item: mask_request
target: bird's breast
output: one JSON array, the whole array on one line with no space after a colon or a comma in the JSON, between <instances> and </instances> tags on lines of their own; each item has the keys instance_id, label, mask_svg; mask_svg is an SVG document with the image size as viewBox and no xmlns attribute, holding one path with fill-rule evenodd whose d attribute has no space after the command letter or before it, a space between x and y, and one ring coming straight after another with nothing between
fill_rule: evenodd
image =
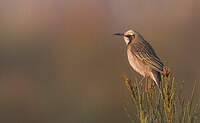
<instances>
[{"instance_id":1,"label":"bird's breast","mask_svg":"<svg viewBox=\"0 0 200 123\"><path fill-rule=\"evenodd\" d=\"M139 59L129 50L127 50L128 60L132 68L137 72L144 76L145 76L145 73L147 73L147 67L145 63Z\"/></svg>"}]
</instances>

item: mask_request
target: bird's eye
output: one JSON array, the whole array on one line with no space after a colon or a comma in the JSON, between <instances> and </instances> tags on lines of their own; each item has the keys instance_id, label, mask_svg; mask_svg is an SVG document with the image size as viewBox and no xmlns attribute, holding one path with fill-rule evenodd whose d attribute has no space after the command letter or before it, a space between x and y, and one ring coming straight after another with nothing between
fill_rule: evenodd
<instances>
[{"instance_id":1,"label":"bird's eye","mask_svg":"<svg viewBox=\"0 0 200 123\"><path fill-rule=\"evenodd\" d=\"M128 37L130 41L134 38L135 38L135 35L126 35L127 39Z\"/></svg>"}]
</instances>

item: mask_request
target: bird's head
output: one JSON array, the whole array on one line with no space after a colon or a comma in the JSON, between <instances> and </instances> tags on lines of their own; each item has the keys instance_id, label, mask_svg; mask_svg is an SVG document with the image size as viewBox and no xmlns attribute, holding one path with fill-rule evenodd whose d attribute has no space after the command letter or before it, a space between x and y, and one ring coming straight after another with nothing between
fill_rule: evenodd
<instances>
[{"instance_id":1,"label":"bird's head","mask_svg":"<svg viewBox=\"0 0 200 123\"><path fill-rule=\"evenodd\" d=\"M116 33L112 35L114 35L123 36L126 44L128 45L129 44L133 41L138 34L136 31L132 30L129 30L123 33Z\"/></svg>"}]
</instances>

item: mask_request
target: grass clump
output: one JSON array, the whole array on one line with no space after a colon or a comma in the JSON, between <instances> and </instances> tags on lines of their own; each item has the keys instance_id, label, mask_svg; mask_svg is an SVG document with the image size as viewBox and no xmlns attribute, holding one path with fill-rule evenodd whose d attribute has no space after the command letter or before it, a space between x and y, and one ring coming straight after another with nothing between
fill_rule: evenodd
<instances>
[{"instance_id":1,"label":"grass clump","mask_svg":"<svg viewBox=\"0 0 200 123\"><path fill-rule=\"evenodd\" d=\"M199 123L200 121L200 112L199 103L195 102L194 97L196 84L195 84L191 94L190 99L186 100L183 95L182 92L181 86L175 87L175 81L173 75L168 75L170 76L162 76L162 80L161 82L160 89L157 87L152 88L154 89L149 89L148 92L145 92L141 85L139 85L138 81L132 82L127 77L123 77L125 78L125 84L128 89L129 90L133 106L136 108L136 113L135 117L129 114L130 119L135 119L131 121L133 122L150 123ZM126 112L129 108L125 108Z\"/></svg>"}]
</instances>

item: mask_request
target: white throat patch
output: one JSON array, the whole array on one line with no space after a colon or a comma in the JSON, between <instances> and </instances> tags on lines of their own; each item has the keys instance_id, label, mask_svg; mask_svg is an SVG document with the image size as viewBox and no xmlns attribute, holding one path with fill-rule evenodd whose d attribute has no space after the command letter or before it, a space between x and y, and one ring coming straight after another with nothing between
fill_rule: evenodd
<instances>
[{"instance_id":1,"label":"white throat patch","mask_svg":"<svg viewBox=\"0 0 200 123\"><path fill-rule=\"evenodd\" d=\"M129 38L124 36L124 38L126 45L128 45L130 41Z\"/></svg>"}]
</instances>

